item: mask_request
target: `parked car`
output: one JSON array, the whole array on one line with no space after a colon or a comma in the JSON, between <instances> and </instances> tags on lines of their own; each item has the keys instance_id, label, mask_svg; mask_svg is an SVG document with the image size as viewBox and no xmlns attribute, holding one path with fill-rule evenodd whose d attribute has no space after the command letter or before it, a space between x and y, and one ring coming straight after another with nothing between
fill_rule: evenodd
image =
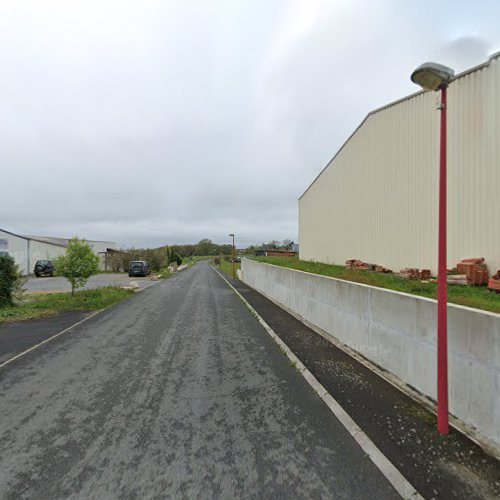
<instances>
[{"instance_id":1,"label":"parked car","mask_svg":"<svg viewBox=\"0 0 500 500\"><path fill-rule=\"evenodd\" d=\"M47 276L54 276L54 270L55 268L53 262L49 260L38 260L35 265L34 269L34 273L36 277Z\"/></svg>"},{"instance_id":2,"label":"parked car","mask_svg":"<svg viewBox=\"0 0 500 500\"><path fill-rule=\"evenodd\" d=\"M129 266L129 271L128 273L129 277L138 276L144 276L144 277L149 275L151 271L149 265L147 261L132 261Z\"/></svg>"}]
</instances>

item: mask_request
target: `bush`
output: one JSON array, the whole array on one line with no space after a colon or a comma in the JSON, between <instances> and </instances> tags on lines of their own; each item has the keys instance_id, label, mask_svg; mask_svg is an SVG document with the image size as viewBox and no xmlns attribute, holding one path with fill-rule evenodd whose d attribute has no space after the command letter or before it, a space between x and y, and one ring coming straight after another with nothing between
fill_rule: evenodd
<instances>
[{"instance_id":1,"label":"bush","mask_svg":"<svg viewBox=\"0 0 500 500\"><path fill-rule=\"evenodd\" d=\"M220 256L215 256L213 260L214 260L214 264L216 265L220 265Z\"/></svg>"},{"instance_id":2,"label":"bush","mask_svg":"<svg viewBox=\"0 0 500 500\"><path fill-rule=\"evenodd\" d=\"M67 247L65 256L58 257L54 262L57 275L65 277L70 283L72 288L71 292L74 296L75 289L85 286L87 280L91 276L99 272L99 259L88 243L75 237L71 239Z\"/></svg>"},{"instance_id":3,"label":"bush","mask_svg":"<svg viewBox=\"0 0 500 500\"><path fill-rule=\"evenodd\" d=\"M13 258L7 255L2 255L0 258L0 307L4 307L13 305L15 296L21 293L23 281L17 266Z\"/></svg>"},{"instance_id":4,"label":"bush","mask_svg":"<svg viewBox=\"0 0 500 500\"><path fill-rule=\"evenodd\" d=\"M179 266L182 264L183 260L181 256L176 253L172 253L171 256L171 263L176 262Z\"/></svg>"}]
</instances>

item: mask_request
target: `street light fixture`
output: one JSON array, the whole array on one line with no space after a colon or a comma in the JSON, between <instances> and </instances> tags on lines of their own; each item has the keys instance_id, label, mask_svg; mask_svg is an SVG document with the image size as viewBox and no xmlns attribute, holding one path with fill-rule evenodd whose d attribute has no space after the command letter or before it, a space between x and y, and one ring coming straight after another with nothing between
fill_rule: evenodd
<instances>
[{"instance_id":1,"label":"street light fixture","mask_svg":"<svg viewBox=\"0 0 500 500\"><path fill-rule=\"evenodd\" d=\"M235 235L232 233L228 235L231 237L232 237L232 276L234 280L236 276L235 273Z\"/></svg>"},{"instance_id":2,"label":"street light fixture","mask_svg":"<svg viewBox=\"0 0 500 500\"><path fill-rule=\"evenodd\" d=\"M415 69L411 76L411 80L425 90L430 91L435 91L446 87L454 79L454 72L452 69L440 64L430 62L426 62Z\"/></svg>"},{"instance_id":3,"label":"street light fixture","mask_svg":"<svg viewBox=\"0 0 500 500\"><path fill-rule=\"evenodd\" d=\"M447 96L447 87L454 77L454 71L448 67L431 62L427 62L418 67L411 75L411 80L427 91L441 91L441 101L439 106L440 114L440 169L439 192L438 267L438 304L437 327L437 376L438 432L442 434L449 434L448 387L447 316L447 122L446 118Z\"/></svg>"}]
</instances>

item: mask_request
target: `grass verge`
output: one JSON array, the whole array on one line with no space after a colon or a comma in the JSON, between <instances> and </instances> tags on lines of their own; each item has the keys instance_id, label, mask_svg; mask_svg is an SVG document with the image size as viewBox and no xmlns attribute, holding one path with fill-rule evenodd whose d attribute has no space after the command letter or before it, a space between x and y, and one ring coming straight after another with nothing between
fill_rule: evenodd
<instances>
[{"instance_id":1,"label":"grass verge","mask_svg":"<svg viewBox=\"0 0 500 500\"><path fill-rule=\"evenodd\" d=\"M168 268L169 267L164 267L166 268L162 268L158 273L156 273L159 278L162 279L166 279L170 277L171 277L172 274Z\"/></svg>"},{"instance_id":2,"label":"grass verge","mask_svg":"<svg viewBox=\"0 0 500 500\"><path fill-rule=\"evenodd\" d=\"M213 256L194 256L190 257L187 257L183 259L183 264L187 263L188 265L192 265L200 261L213 259Z\"/></svg>"},{"instance_id":3,"label":"grass verge","mask_svg":"<svg viewBox=\"0 0 500 500\"><path fill-rule=\"evenodd\" d=\"M0 308L0 323L42 318L53 316L60 312L66 311L89 310L99 310L119 302L133 294L135 292L117 287L103 287L97 289L77 291L73 297L70 292L64 293L56 293L26 296L22 302L14 306Z\"/></svg>"},{"instance_id":4,"label":"grass verge","mask_svg":"<svg viewBox=\"0 0 500 500\"><path fill-rule=\"evenodd\" d=\"M256 257L255 260L262 262L312 273L397 291L429 298L437 299L437 283L425 283L414 280L410 280L391 274L385 274L366 271L356 271L348 270L342 266L300 260L295 257ZM448 302L496 313L500 313L500 295L490 291L485 287L478 287L458 285L448 285Z\"/></svg>"},{"instance_id":5,"label":"grass verge","mask_svg":"<svg viewBox=\"0 0 500 500\"><path fill-rule=\"evenodd\" d=\"M232 262L222 259L221 261L220 268L223 272L230 276L232 276ZM241 264L239 263L235 263L235 272L236 274L236 270L241 268Z\"/></svg>"}]
</instances>

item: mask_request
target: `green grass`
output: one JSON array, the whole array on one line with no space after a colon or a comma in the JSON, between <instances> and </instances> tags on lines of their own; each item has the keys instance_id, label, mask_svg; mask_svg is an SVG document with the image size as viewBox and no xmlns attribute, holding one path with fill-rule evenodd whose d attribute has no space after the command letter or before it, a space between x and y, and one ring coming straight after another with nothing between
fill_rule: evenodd
<instances>
[{"instance_id":1,"label":"green grass","mask_svg":"<svg viewBox=\"0 0 500 500\"><path fill-rule=\"evenodd\" d=\"M231 276L232 276L232 262L222 259L221 263L220 268L223 272ZM241 268L241 264L239 263L235 263L235 272L236 274L236 270Z\"/></svg>"},{"instance_id":2,"label":"green grass","mask_svg":"<svg viewBox=\"0 0 500 500\"><path fill-rule=\"evenodd\" d=\"M385 274L366 271L356 271L348 270L341 266L301 260L295 257L256 257L255 260L275 265L359 283L435 299L437 295L437 283L423 283L419 281L405 279L393 274ZM490 291L485 287L477 287L458 285L448 285L448 302L493 312L500 313L500 295Z\"/></svg>"},{"instance_id":3,"label":"green grass","mask_svg":"<svg viewBox=\"0 0 500 500\"><path fill-rule=\"evenodd\" d=\"M213 259L213 256L194 256L190 257L186 257L183 259L183 263L194 264L200 261L204 260L208 260Z\"/></svg>"},{"instance_id":4,"label":"green grass","mask_svg":"<svg viewBox=\"0 0 500 500\"><path fill-rule=\"evenodd\" d=\"M165 279L169 278L172 274L168 268L169 267L164 267L166 268L162 268L157 274L160 279Z\"/></svg>"},{"instance_id":5,"label":"green grass","mask_svg":"<svg viewBox=\"0 0 500 500\"><path fill-rule=\"evenodd\" d=\"M14 306L0 308L0 322L10 322L54 316L58 313L64 311L98 310L114 304L130 296L135 292L117 287L103 287L97 289L77 291L73 297L70 292L64 293L58 293L34 295L25 295L22 302Z\"/></svg>"}]
</instances>

